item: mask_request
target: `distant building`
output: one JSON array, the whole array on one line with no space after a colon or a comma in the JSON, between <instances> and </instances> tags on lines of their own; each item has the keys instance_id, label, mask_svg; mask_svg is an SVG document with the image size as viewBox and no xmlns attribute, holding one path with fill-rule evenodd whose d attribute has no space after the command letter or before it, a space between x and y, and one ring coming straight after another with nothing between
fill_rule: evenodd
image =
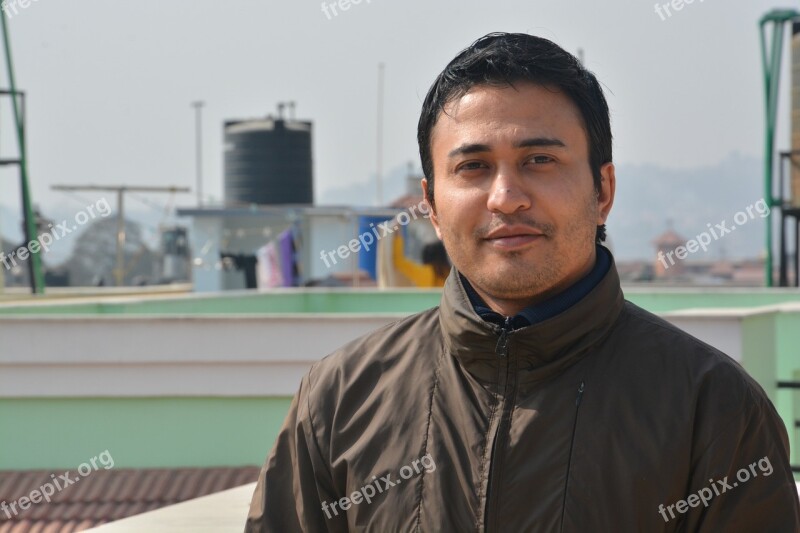
<instances>
[{"instance_id":1,"label":"distant building","mask_svg":"<svg viewBox=\"0 0 800 533\"><path fill-rule=\"evenodd\" d=\"M357 237L365 232L359 228L366 223L366 231L373 235L378 232L378 222L392 219L402 209L337 206L314 206L292 205L254 206L248 207L222 207L178 208L178 216L192 217L188 248L192 251L192 280L196 292L248 289L248 273L243 268L248 265L263 269L261 279L268 278L266 284L259 284L259 288L316 285L374 285L376 280L366 281L359 267L359 253L362 246ZM380 238L371 236L372 244L365 240L371 251ZM287 252L288 241L292 241L291 258ZM265 261L251 262L260 254Z\"/></svg>"},{"instance_id":2,"label":"distant building","mask_svg":"<svg viewBox=\"0 0 800 533\"><path fill-rule=\"evenodd\" d=\"M678 277L683 274L684 269L683 265L683 261L675 256L675 250L680 246L685 246L687 240L677 234L671 227L652 242L656 248L656 257L654 267L654 275L655 279L672 278Z\"/></svg>"},{"instance_id":3,"label":"distant building","mask_svg":"<svg viewBox=\"0 0 800 533\"><path fill-rule=\"evenodd\" d=\"M420 177L408 176L406 193L384 207L286 205L260 205L188 208L178 208L178 216L192 217L188 248L192 254L191 265L194 290L200 292L257 288L261 289L306 286L440 287L450 270L449 260L428 218L429 214L421 193Z\"/></svg>"},{"instance_id":4,"label":"distant building","mask_svg":"<svg viewBox=\"0 0 800 533\"><path fill-rule=\"evenodd\" d=\"M670 226L666 231L653 240L656 256L653 261L619 261L618 268L622 281L631 283L644 282L673 285L717 286L722 285L755 287L764 285L765 258L735 259L710 259L708 254L697 253L692 256L686 247L687 241Z\"/></svg>"}]
</instances>

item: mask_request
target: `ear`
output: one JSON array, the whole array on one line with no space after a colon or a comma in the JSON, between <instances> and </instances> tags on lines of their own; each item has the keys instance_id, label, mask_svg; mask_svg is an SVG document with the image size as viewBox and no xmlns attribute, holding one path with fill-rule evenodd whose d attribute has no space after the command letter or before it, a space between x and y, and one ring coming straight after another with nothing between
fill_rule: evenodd
<instances>
[{"instance_id":1,"label":"ear","mask_svg":"<svg viewBox=\"0 0 800 533\"><path fill-rule=\"evenodd\" d=\"M605 224L614 202L616 182L615 173L615 165L610 162L605 164L601 167L600 172L602 179L600 189L597 194L598 208L598 216L597 225Z\"/></svg>"},{"instance_id":2,"label":"ear","mask_svg":"<svg viewBox=\"0 0 800 533\"><path fill-rule=\"evenodd\" d=\"M435 209L434 205L430 201L430 197L433 192L428 190L428 181L424 177L421 181L422 191L423 191L424 201L429 211L430 215L430 220L434 228L438 238L442 241L442 237L438 219Z\"/></svg>"}]
</instances>

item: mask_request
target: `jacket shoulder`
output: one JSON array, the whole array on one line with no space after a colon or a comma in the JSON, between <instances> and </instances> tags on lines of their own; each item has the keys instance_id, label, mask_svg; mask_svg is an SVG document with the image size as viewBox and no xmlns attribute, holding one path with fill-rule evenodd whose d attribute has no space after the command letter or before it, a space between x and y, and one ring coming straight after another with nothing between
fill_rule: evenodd
<instances>
[{"instance_id":1,"label":"jacket shoulder","mask_svg":"<svg viewBox=\"0 0 800 533\"><path fill-rule=\"evenodd\" d=\"M312 366L305 378L308 386L301 401L306 405L305 415L313 437L333 467L342 466L337 459L377 443L385 444L395 438L401 427L387 422L403 412L408 419L426 416L429 397L443 353L437 307L389 324L349 342Z\"/></svg>"},{"instance_id":2,"label":"jacket shoulder","mask_svg":"<svg viewBox=\"0 0 800 533\"><path fill-rule=\"evenodd\" d=\"M627 338L632 339L641 347L637 355L647 358L651 357L655 358L668 357L673 364L685 364L699 372L715 368L721 371L727 369L738 375L748 376L742 367L731 357L719 349L701 340L666 320L626 300L621 321L621 331Z\"/></svg>"},{"instance_id":3,"label":"jacket shoulder","mask_svg":"<svg viewBox=\"0 0 800 533\"><path fill-rule=\"evenodd\" d=\"M307 376L310 387L309 395L313 403L323 397L337 397L341 400L341 394L368 394L380 384L399 379L406 386L413 382L413 378L432 370L441 349L441 337L439 333L439 307L434 307L388 324L348 342L313 365Z\"/></svg>"},{"instance_id":4,"label":"jacket shoulder","mask_svg":"<svg viewBox=\"0 0 800 533\"><path fill-rule=\"evenodd\" d=\"M706 343L662 318L626 301L619 333L630 343L624 351L634 357L645 375L654 381L660 381L677 396L682 396L694 406L696 422L703 424L704 419L714 419L718 429L755 410L772 417L774 409L766 393L756 380L735 360L720 350Z\"/></svg>"}]
</instances>

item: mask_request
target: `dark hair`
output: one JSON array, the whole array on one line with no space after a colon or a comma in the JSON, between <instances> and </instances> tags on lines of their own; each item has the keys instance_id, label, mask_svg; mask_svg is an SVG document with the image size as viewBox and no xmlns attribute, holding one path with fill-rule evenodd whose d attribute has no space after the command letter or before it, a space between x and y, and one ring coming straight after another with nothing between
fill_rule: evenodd
<instances>
[{"instance_id":1,"label":"dark hair","mask_svg":"<svg viewBox=\"0 0 800 533\"><path fill-rule=\"evenodd\" d=\"M602 178L600 171L602 165L612 161L612 138L608 105L599 83L594 75L582 66L579 60L551 41L544 38L518 33L490 33L476 41L457 55L437 77L428 92L422 106L417 133L422 169L428 184L429 203L434 206L433 190L434 176L430 142L433 129L446 104L464 95L472 88L479 85L512 86L517 82L532 82L540 85L556 87L574 102L582 116L589 149L589 161L596 191L600 191ZM597 242L605 240L605 224L597 228Z\"/></svg>"},{"instance_id":2,"label":"dark hair","mask_svg":"<svg viewBox=\"0 0 800 533\"><path fill-rule=\"evenodd\" d=\"M424 245L422 252L422 260L423 264L432 265L440 264L445 265L449 268L450 264L449 258L443 244L439 239L430 243Z\"/></svg>"}]
</instances>

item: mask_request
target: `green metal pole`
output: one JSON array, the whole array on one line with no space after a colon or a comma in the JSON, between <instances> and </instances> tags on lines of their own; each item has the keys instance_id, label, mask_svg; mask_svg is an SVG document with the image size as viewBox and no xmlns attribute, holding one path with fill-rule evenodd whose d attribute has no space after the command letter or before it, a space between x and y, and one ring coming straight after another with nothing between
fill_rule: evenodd
<instances>
[{"instance_id":1,"label":"green metal pole","mask_svg":"<svg viewBox=\"0 0 800 533\"><path fill-rule=\"evenodd\" d=\"M774 68L775 62L775 56L776 34L780 25L776 24L773 28L770 55L767 54L766 31L766 25L773 20L764 18L760 25L762 60L762 64L764 71L765 101L765 111L766 115L765 126L765 154L764 179L765 200L771 208L766 220L766 237L767 253L765 269L765 283L767 287L773 287L773 275L772 226L771 209L774 204L772 194L772 177L774 153L774 136L775 116L774 87L778 85Z\"/></svg>"},{"instance_id":2,"label":"green metal pole","mask_svg":"<svg viewBox=\"0 0 800 533\"><path fill-rule=\"evenodd\" d=\"M24 214L26 239L36 239L36 225L33 214L30 190L28 180L25 135L23 121L19 107L14 74L7 21L5 11L0 9L0 21L2 21L3 36L8 77L12 100L19 150L22 198ZM43 294L45 289L44 279L42 271L41 259L38 253L30 253L31 268L31 284L33 292Z\"/></svg>"},{"instance_id":3,"label":"green metal pole","mask_svg":"<svg viewBox=\"0 0 800 533\"><path fill-rule=\"evenodd\" d=\"M763 16L759 21L761 45L762 65L764 71L765 103L766 118L765 123L765 159L764 174L765 200L771 208L778 204L773 195L773 174L775 155L775 135L777 124L777 115L779 99L780 74L784 34L784 25L800 17L800 13L793 10L778 9L770 12ZM768 287L773 287L772 216L772 208L766 219L766 232L767 254L765 269L765 282ZM772 22L771 45L769 55L767 51L767 43L766 26Z\"/></svg>"}]
</instances>

